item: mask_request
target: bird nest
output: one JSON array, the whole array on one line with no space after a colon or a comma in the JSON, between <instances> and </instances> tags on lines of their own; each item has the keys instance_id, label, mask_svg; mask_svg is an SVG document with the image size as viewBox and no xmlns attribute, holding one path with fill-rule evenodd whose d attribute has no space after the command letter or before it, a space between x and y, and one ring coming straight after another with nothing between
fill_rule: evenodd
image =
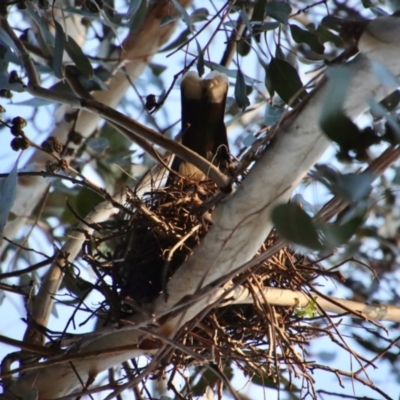
<instances>
[{"instance_id":1,"label":"bird nest","mask_svg":"<svg viewBox=\"0 0 400 400\"><path fill-rule=\"evenodd\" d=\"M167 362L174 369L196 365L201 358L208 366L210 359L223 375L234 365L245 372L249 379L270 382L278 387L285 370L291 376L306 378L308 391L315 397L311 373L317 364L307 365L305 360L306 348L311 340L322 335L330 335L335 326L333 322L318 310L311 297L309 306L305 309L269 305L267 301L260 301L260 289L267 287L287 289L308 293L313 281L319 276L333 276L317 264L287 248L283 248L268 259L237 275L233 280L233 284L245 286L254 297L253 304L220 306L212 309L200 320L187 325L175 339L179 346L171 349ZM168 187L150 191L140 199L134 191L128 193L126 204L118 215L97 233L101 235L88 258L102 283L99 288L103 293L105 300L98 315L106 315L105 321L114 322L130 314L140 312L143 307L161 295L168 300L167 283L177 270L188 258L212 225L212 209L205 212L201 204L216 194L218 188L211 182L198 183L178 181ZM265 252L277 241L273 232L260 249L258 254ZM187 346L198 355L197 361L181 348ZM217 375L210 377L210 382L218 380ZM165 365L155 375L164 373ZM168 387L174 389L172 379ZM289 390L290 378L285 385ZM195 385L192 389L195 395Z\"/></svg>"}]
</instances>

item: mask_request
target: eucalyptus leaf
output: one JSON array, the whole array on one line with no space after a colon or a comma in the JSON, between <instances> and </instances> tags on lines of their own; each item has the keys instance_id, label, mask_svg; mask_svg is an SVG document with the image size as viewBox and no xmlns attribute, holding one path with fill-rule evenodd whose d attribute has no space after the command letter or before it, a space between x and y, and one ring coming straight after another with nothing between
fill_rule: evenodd
<instances>
[{"instance_id":1,"label":"eucalyptus leaf","mask_svg":"<svg viewBox=\"0 0 400 400\"><path fill-rule=\"evenodd\" d=\"M255 33L259 33L277 29L279 26L279 22L271 21L267 21L269 22L253 22L252 25L253 26L253 30Z\"/></svg>"},{"instance_id":2,"label":"eucalyptus leaf","mask_svg":"<svg viewBox=\"0 0 400 400\"><path fill-rule=\"evenodd\" d=\"M288 22L288 18L292 10L291 6L287 3L283 1L273 1L275 0L268 2L265 6L265 11L266 15L286 25L287 25Z\"/></svg>"},{"instance_id":3,"label":"eucalyptus leaf","mask_svg":"<svg viewBox=\"0 0 400 400\"><path fill-rule=\"evenodd\" d=\"M237 75L236 79L235 88L234 95L235 93L235 99L239 107L243 110L250 105L250 102L248 98L246 93L246 89L245 80L240 68L237 71Z\"/></svg>"},{"instance_id":4,"label":"eucalyptus leaf","mask_svg":"<svg viewBox=\"0 0 400 400\"><path fill-rule=\"evenodd\" d=\"M0 26L0 45L3 49L7 50L8 49L12 49L17 55L19 52L19 51L17 47L9 36L7 32ZM4 56L5 52L3 50L1 53L4 58Z\"/></svg>"},{"instance_id":5,"label":"eucalyptus leaf","mask_svg":"<svg viewBox=\"0 0 400 400\"><path fill-rule=\"evenodd\" d=\"M206 21L209 15L209 12L207 8L198 8L200 9L196 9L190 16L190 19L192 23Z\"/></svg>"},{"instance_id":6,"label":"eucalyptus leaf","mask_svg":"<svg viewBox=\"0 0 400 400\"><path fill-rule=\"evenodd\" d=\"M215 70L225 74L229 77L234 78L238 77L237 76L237 70L231 69L224 67L217 63L211 62L206 62L208 61L204 62L213 70ZM252 86L260 82L257 80L248 76L241 71L241 72L246 84Z\"/></svg>"},{"instance_id":7,"label":"eucalyptus leaf","mask_svg":"<svg viewBox=\"0 0 400 400\"><path fill-rule=\"evenodd\" d=\"M196 38L195 40L197 47L198 54L197 63L197 69L199 77L202 77L205 71L204 63L204 59L202 50L200 45Z\"/></svg>"},{"instance_id":8,"label":"eucalyptus leaf","mask_svg":"<svg viewBox=\"0 0 400 400\"><path fill-rule=\"evenodd\" d=\"M160 50L159 53L170 51L182 45L187 41L190 34L191 33L189 29L186 29L182 32L181 32L179 36L172 42L171 43Z\"/></svg>"},{"instance_id":9,"label":"eucalyptus leaf","mask_svg":"<svg viewBox=\"0 0 400 400\"><path fill-rule=\"evenodd\" d=\"M32 98L27 100L13 103L13 105L25 106L32 107L38 107L47 106L53 104L54 104L54 102L49 100L35 97Z\"/></svg>"},{"instance_id":10,"label":"eucalyptus leaf","mask_svg":"<svg viewBox=\"0 0 400 400\"><path fill-rule=\"evenodd\" d=\"M88 58L83 52L81 48L75 41L72 37L68 36L68 39L65 44L65 48L68 54L80 70L81 73L85 78L90 79L93 77L93 69L91 64Z\"/></svg>"},{"instance_id":11,"label":"eucalyptus leaf","mask_svg":"<svg viewBox=\"0 0 400 400\"><path fill-rule=\"evenodd\" d=\"M17 171L18 167L18 159L12 169L6 178L1 178L0 181L0 234L2 234L5 226L7 222L9 214L14 203L16 197L16 193L18 180L18 175Z\"/></svg>"},{"instance_id":12,"label":"eucalyptus leaf","mask_svg":"<svg viewBox=\"0 0 400 400\"><path fill-rule=\"evenodd\" d=\"M328 70L327 73L329 80L326 97L323 105L319 123L321 128L328 137L339 144L342 149L355 149L360 141L361 134L358 128L343 112L343 105L345 101L347 91L351 82L351 76L349 71L343 67L336 67Z\"/></svg>"},{"instance_id":13,"label":"eucalyptus leaf","mask_svg":"<svg viewBox=\"0 0 400 400\"><path fill-rule=\"evenodd\" d=\"M272 58L272 59L268 68L268 72L273 89L282 99L285 103L294 106L306 95L306 92L296 69L288 62L277 58Z\"/></svg>"},{"instance_id":14,"label":"eucalyptus leaf","mask_svg":"<svg viewBox=\"0 0 400 400\"><path fill-rule=\"evenodd\" d=\"M33 19L37 25L38 26L43 38L48 45L54 46L55 40L53 35L48 28L48 26L45 21L45 20L40 17L33 9L28 8L24 10L29 16L29 17Z\"/></svg>"},{"instance_id":15,"label":"eucalyptus leaf","mask_svg":"<svg viewBox=\"0 0 400 400\"><path fill-rule=\"evenodd\" d=\"M65 35L62 26L56 21L54 21L55 25L56 34L55 35L55 42L54 55L52 61L52 66L55 74L57 78L62 79L63 77L63 70L62 65L63 61L63 57L65 46Z\"/></svg>"},{"instance_id":16,"label":"eucalyptus leaf","mask_svg":"<svg viewBox=\"0 0 400 400\"><path fill-rule=\"evenodd\" d=\"M135 15L139 8L141 4L142 0L130 0L128 9L125 15L123 16L122 21L126 23L129 23Z\"/></svg>"},{"instance_id":17,"label":"eucalyptus leaf","mask_svg":"<svg viewBox=\"0 0 400 400\"><path fill-rule=\"evenodd\" d=\"M309 31L301 29L298 25L290 24L290 28L293 40L297 43L304 43L308 45L313 51L319 54L323 54L325 49L324 45L320 43L319 39L317 35Z\"/></svg>"},{"instance_id":18,"label":"eucalyptus leaf","mask_svg":"<svg viewBox=\"0 0 400 400\"><path fill-rule=\"evenodd\" d=\"M337 35L336 35L329 31L326 27L321 24L322 25L319 25L315 33L318 35L319 40L323 43L330 42L334 44L338 47L339 47L343 46L343 42L341 38Z\"/></svg>"},{"instance_id":19,"label":"eucalyptus leaf","mask_svg":"<svg viewBox=\"0 0 400 400\"><path fill-rule=\"evenodd\" d=\"M252 14L251 21L253 25L256 22L261 23L261 21L264 21L265 17L265 8L267 1L268 0L256 0L253 11L253 16Z\"/></svg>"},{"instance_id":20,"label":"eucalyptus leaf","mask_svg":"<svg viewBox=\"0 0 400 400\"><path fill-rule=\"evenodd\" d=\"M190 31L193 32L193 28L191 20L185 8L176 0L171 0L175 7L182 16L183 20L187 26Z\"/></svg>"},{"instance_id":21,"label":"eucalyptus leaf","mask_svg":"<svg viewBox=\"0 0 400 400\"><path fill-rule=\"evenodd\" d=\"M139 6L139 7L129 20L127 24L131 30L134 30L138 28L141 24L145 18L147 13L148 3L146 0L141 0Z\"/></svg>"},{"instance_id":22,"label":"eucalyptus leaf","mask_svg":"<svg viewBox=\"0 0 400 400\"><path fill-rule=\"evenodd\" d=\"M324 237L325 247L330 249L341 246L348 242L351 238L357 231L365 219L359 215L351 220L341 225L328 224L321 226L322 231Z\"/></svg>"},{"instance_id":23,"label":"eucalyptus leaf","mask_svg":"<svg viewBox=\"0 0 400 400\"><path fill-rule=\"evenodd\" d=\"M315 250L321 250L323 247L318 233L313 223L311 218L299 205L292 203L282 204L275 207L272 212L271 217L276 229L280 236L289 241L302 246Z\"/></svg>"}]
</instances>

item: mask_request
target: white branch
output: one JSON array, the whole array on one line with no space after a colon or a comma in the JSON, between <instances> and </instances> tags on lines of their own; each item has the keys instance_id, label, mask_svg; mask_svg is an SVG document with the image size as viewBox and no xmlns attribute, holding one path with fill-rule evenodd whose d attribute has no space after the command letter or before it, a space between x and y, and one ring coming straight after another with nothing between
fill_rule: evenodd
<instances>
[{"instance_id":1,"label":"white branch","mask_svg":"<svg viewBox=\"0 0 400 400\"><path fill-rule=\"evenodd\" d=\"M350 300L342 299L330 296L323 298L316 294L311 293L312 300L318 308L328 313L341 314L348 312L353 312L358 314L359 318L365 318L365 320L383 321L400 322L400 307L382 304L367 304ZM263 288L262 292L255 290L255 294L261 303L264 303L264 299L271 305L298 308L304 308L308 306L310 302L311 298L301 291L294 291L286 289L274 288L271 287L267 288ZM237 287L232 292L233 300L227 304L223 304L224 306L232 304L253 304L254 300L249 290L243 287ZM358 315L351 314L352 318Z\"/></svg>"}]
</instances>

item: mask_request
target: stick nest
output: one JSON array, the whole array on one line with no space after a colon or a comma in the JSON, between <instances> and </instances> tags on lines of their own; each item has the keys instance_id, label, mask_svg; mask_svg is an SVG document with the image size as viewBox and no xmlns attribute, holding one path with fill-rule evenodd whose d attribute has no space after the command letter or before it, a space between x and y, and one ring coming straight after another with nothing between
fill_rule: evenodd
<instances>
[{"instance_id":1,"label":"stick nest","mask_svg":"<svg viewBox=\"0 0 400 400\"><path fill-rule=\"evenodd\" d=\"M101 308L108 321L114 322L128 314L140 312L141 308L161 295L167 299L166 285L173 274L192 253L212 224L212 209L204 213L199 206L218 192L213 182L193 183L180 181L162 189L153 190L140 198L134 192L130 192L122 211L117 216L98 232L101 237L90 251L89 261L103 282L101 289L106 299ZM176 340L181 345L170 349L166 363L176 369L193 365L195 361L192 356L183 351L181 346L187 346L207 363L213 361L224 374L234 364L249 376L279 384L283 368L292 376L305 378L307 390L314 398L313 379L310 374L318 365L305 363L306 347L312 339L324 335L331 335L335 327L333 322L321 314L310 297L310 305L305 309L272 306L254 295L253 304L216 307L212 309L199 321L188 324ZM287 248L283 248L267 260L235 277L234 284L243 285L253 294L263 287L271 287L298 290L307 293L313 281L322 275L333 276L321 267ZM257 254L263 253L277 240L273 232L267 239ZM160 371L155 375L163 373L164 367L160 367ZM172 379L169 384L173 390Z\"/></svg>"}]
</instances>

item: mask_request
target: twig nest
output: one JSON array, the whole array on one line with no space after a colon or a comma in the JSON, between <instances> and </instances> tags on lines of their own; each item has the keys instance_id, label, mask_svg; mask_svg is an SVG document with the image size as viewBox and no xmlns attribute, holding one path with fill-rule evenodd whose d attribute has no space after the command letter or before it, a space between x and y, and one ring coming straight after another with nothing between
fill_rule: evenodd
<instances>
[{"instance_id":1,"label":"twig nest","mask_svg":"<svg viewBox=\"0 0 400 400\"><path fill-rule=\"evenodd\" d=\"M165 188L153 190L139 199L134 192L129 193L125 212L121 212L117 218L118 222L118 238L115 242L113 257L116 262L112 269L112 278L120 298L133 300L138 306L150 302L162 293L167 297L166 284L175 271L185 262L207 231L211 223L210 212L198 213L196 209L206 200L218 190L213 182L195 183L179 181Z\"/></svg>"}]
</instances>

